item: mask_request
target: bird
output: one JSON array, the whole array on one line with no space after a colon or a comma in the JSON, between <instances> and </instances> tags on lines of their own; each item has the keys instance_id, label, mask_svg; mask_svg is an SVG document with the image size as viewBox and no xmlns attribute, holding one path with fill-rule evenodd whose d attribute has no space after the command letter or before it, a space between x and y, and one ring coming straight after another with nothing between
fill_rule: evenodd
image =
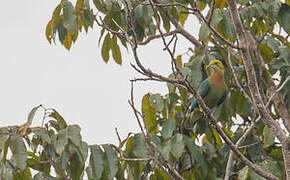
<instances>
[{"instance_id":1,"label":"bird","mask_svg":"<svg viewBox=\"0 0 290 180\"><path fill-rule=\"evenodd\" d=\"M210 74L207 79L204 80L200 85L197 92L202 98L207 106L212 109L213 108L220 105L226 99L227 93L227 87L224 78L224 67L221 61L216 59L210 61L210 62L206 67L207 70L209 70ZM190 106L190 112L193 112L198 107L198 103L196 98L193 98L193 99Z\"/></svg>"}]
</instances>

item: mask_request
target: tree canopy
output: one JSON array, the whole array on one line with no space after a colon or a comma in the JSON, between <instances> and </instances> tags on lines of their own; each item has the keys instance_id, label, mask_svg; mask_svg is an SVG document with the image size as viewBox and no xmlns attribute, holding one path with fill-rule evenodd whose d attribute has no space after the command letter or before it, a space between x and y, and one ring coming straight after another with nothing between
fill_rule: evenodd
<instances>
[{"instance_id":1,"label":"tree canopy","mask_svg":"<svg viewBox=\"0 0 290 180\"><path fill-rule=\"evenodd\" d=\"M112 59L121 66L126 48L133 52L134 61L130 64L141 76L131 80L131 98L129 102L140 129L121 138L116 128L116 136L119 140L119 144L88 145L81 137L79 125L71 125L55 110L41 105L32 109L25 124L18 126L9 126L0 128L0 179L60 179L71 180L87 179L91 180L106 179L148 179L152 180L183 179L241 179L290 179L290 118L289 114L290 108L290 44L289 40L290 26L290 1L270 0L123 0L78 0L74 3L68 0L61 0L52 13L51 18L46 27L45 35L50 44L60 42L68 51L77 40L79 33L95 28L99 30L97 34L101 45L100 52L105 63ZM225 100L220 106L209 109L196 91L201 83L208 75L205 66L213 59L219 59L223 62L226 83L229 92ZM138 47L147 45L154 40L164 44L164 50L171 56L168 60L172 66L172 74L162 75L149 69L142 64L142 58L138 53ZM168 94L148 93L143 96L141 110L137 109L134 102L134 87L137 81L157 81L167 83ZM197 98L201 115L197 118L192 116L188 109L193 97ZM30 127L36 111L43 111L43 119L39 127ZM176 48L187 40L192 44L181 54L176 54ZM186 27L186 23L197 18L201 27ZM199 29L198 38L193 35L193 29Z\"/></svg>"}]
</instances>

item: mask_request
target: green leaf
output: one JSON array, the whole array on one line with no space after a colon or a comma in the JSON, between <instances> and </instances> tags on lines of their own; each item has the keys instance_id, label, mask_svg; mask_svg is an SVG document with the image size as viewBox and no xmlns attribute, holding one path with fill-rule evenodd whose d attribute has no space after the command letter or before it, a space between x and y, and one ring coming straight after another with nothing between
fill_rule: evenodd
<instances>
[{"instance_id":1,"label":"green leaf","mask_svg":"<svg viewBox=\"0 0 290 180\"><path fill-rule=\"evenodd\" d=\"M223 30L226 36L231 40L235 39L236 35L234 26L231 16L230 18L230 13L229 15L228 11L226 11L223 16L223 21L222 19L223 25Z\"/></svg>"},{"instance_id":2,"label":"green leaf","mask_svg":"<svg viewBox=\"0 0 290 180\"><path fill-rule=\"evenodd\" d=\"M174 129L175 131L176 125L176 121L171 119L167 119L162 125L162 131L161 133L163 138L166 139L172 136Z\"/></svg>"},{"instance_id":3,"label":"green leaf","mask_svg":"<svg viewBox=\"0 0 290 180\"><path fill-rule=\"evenodd\" d=\"M283 160L283 154L281 149L275 149L271 150L271 152L269 154L270 157L275 159L278 160Z\"/></svg>"},{"instance_id":4,"label":"green leaf","mask_svg":"<svg viewBox=\"0 0 290 180\"><path fill-rule=\"evenodd\" d=\"M151 106L152 106L156 109L154 110L161 112L164 108L164 101L161 95L159 94L151 94L149 98L149 99Z\"/></svg>"},{"instance_id":5,"label":"green leaf","mask_svg":"<svg viewBox=\"0 0 290 180\"><path fill-rule=\"evenodd\" d=\"M56 149L57 154L61 155L64 150L66 145L67 145L68 141L68 133L67 129L62 129L64 130L60 130L58 134L56 136L56 140L54 145L55 147L55 151Z\"/></svg>"},{"instance_id":6,"label":"green leaf","mask_svg":"<svg viewBox=\"0 0 290 180\"><path fill-rule=\"evenodd\" d=\"M17 136L13 136L15 135L11 136L9 145L13 155L12 158L13 159L15 160L16 164L16 165L19 169L23 171L26 167L27 153L26 147L22 138Z\"/></svg>"},{"instance_id":7,"label":"green leaf","mask_svg":"<svg viewBox=\"0 0 290 180\"><path fill-rule=\"evenodd\" d=\"M103 60L107 63L109 60L109 56L110 58L109 53L111 45L111 40L110 35L108 32L103 42L103 44L101 52Z\"/></svg>"},{"instance_id":8,"label":"green leaf","mask_svg":"<svg viewBox=\"0 0 290 180\"><path fill-rule=\"evenodd\" d=\"M204 10L207 4L203 1L197 1L198 8L202 11L203 10Z\"/></svg>"},{"instance_id":9,"label":"green leaf","mask_svg":"<svg viewBox=\"0 0 290 180\"><path fill-rule=\"evenodd\" d=\"M115 34L112 39L112 54L114 59L117 64L121 65L122 63L122 58L120 48L118 44L117 43L117 37Z\"/></svg>"},{"instance_id":10,"label":"green leaf","mask_svg":"<svg viewBox=\"0 0 290 180\"><path fill-rule=\"evenodd\" d=\"M32 158L28 158L26 162L27 162L27 166L35 170L46 173L47 175L50 171L50 165L47 161L47 163L38 163L40 162L39 158L36 159Z\"/></svg>"},{"instance_id":11,"label":"green leaf","mask_svg":"<svg viewBox=\"0 0 290 180\"><path fill-rule=\"evenodd\" d=\"M79 154L76 148L72 147L72 151L74 151L71 153L75 154L71 157L70 158L70 162L68 167L69 173L72 179L73 180L77 180L81 179L82 174L85 166L85 161L83 161L80 152Z\"/></svg>"},{"instance_id":12,"label":"green leaf","mask_svg":"<svg viewBox=\"0 0 290 180\"><path fill-rule=\"evenodd\" d=\"M67 124L62 116L55 110L53 110L53 112L48 116L53 118L57 121L58 129L57 128L58 131L66 128L67 126Z\"/></svg>"},{"instance_id":13,"label":"green leaf","mask_svg":"<svg viewBox=\"0 0 290 180\"><path fill-rule=\"evenodd\" d=\"M94 15L90 9L84 9L84 15L85 21L88 26L93 27L94 21Z\"/></svg>"},{"instance_id":14,"label":"green leaf","mask_svg":"<svg viewBox=\"0 0 290 180\"><path fill-rule=\"evenodd\" d=\"M35 114L39 107L41 107L41 105L34 107L30 112L28 116L27 125L28 128L31 124L35 115Z\"/></svg>"},{"instance_id":15,"label":"green leaf","mask_svg":"<svg viewBox=\"0 0 290 180\"><path fill-rule=\"evenodd\" d=\"M167 16L162 12L160 12L160 13L162 20L164 29L168 32L169 32L170 28L170 21L168 16Z\"/></svg>"},{"instance_id":16,"label":"green leaf","mask_svg":"<svg viewBox=\"0 0 290 180\"><path fill-rule=\"evenodd\" d=\"M49 144L51 144L51 140L47 131L43 129L38 128L34 128L33 130L32 128L32 132L38 136L39 136L43 143L46 142Z\"/></svg>"},{"instance_id":17,"label":"green leaf","mask_svg":"<svg viewBox=\"0 0 290 180\"><path fill-rule=\"evenodd\" d=\"M9 132L8 128L3 128L5 127L1 128L0 129L0 154L3 149L7 140L9 139Z\"/></svg>"},{"instance_id":18,"label":"green leaf","mask_svg":"<svg viewBox=\"0 0 290 180\"><path fill-rule=\"evenodd\" d=\"M277 161L268 160L264 160L264 161L258 164L261 168L262 169L267 172L269 172L274 175L278 177L280 179L282 178L283 170L279 165ZM266 179L262 177L255 172L253 170L250 176L251 178L252 179L259 180L263 180Z\"/></svg>"},{"instance_id":19,"label":"green leaf","mask_svg":"<svg viewBox=\"0 0 290 180\"><path fill-rule=\"evenodd\" d=\"M282 4L279 10L278 17L278 21L280 25L285 31L286 33L290 34L290 25L289 21L290 17L290 6L288 4L282 3Z\"/></svg>"},{"instance_id":20,"label":"green leaf","mask_svg":"<svg viewBox=\"0 0 290 180\"><path fill-rule=\"evenodd\" d=\"M21 172L17 173L16 172L13 176L13 180L31 180L32 178L31 172L29 168L25 168L25 170Z\"/></svg>"},{"instance_id":21,"label":"green leaf","mask_svg":"<svg viewBox=\"0 0 290 180\"><path fill-rule=\"evenodd\" d=\"M177 159L179 159L183 153L185 144L184 145L183 136L181 134L178 134L174 135L170 141L171 145L171 151L170 151L173 156Z\"/></svg>"},{"instance_id":22,"label":"green leaf","mask_svg":"<svg viewBox=\"0 0 290 180\"><path fill-rule=\"evenodd\" d=\"M264 148L266 148L273 145L275 140L275 137L271 130L272 129L270 129L266 126L265 126L263 131L264 141Z\"/></svg>"},{"instance_id":23,"label":"green leaf","mask_svg":"<svg viewBox=\"0 0 290 180\"><path fill-rule=\"evenodd\" d=\"M94 178L94 180L98 180L101 179L104 168L104 160L103 153L99 146L97 145L92 145L94 146L90 146L91 155L90 156L90 164L92 175Z\"/></svg>"},{"instance_id":24,"label":"green leaf","mask_svg":"<svg viewBox=\"0 0 290 180\"><path fill-rule=\"evenodd\" d=\"M204 56L198 56L194 58L189 65L189 67L182 68L182 73L184 73L184 76L188 75L188 79L192 86L196 89L198 88L203 79L202 65L203 59L204 61Z\"/></svg>"},{"instance_id":25,"label":"green leaf","mask_svg":"<svg viewBox=\"0 0 290 180\"><path fill-rule=\"evenodd\" d=\"M145 141L143 134L139 133L140 134L137 134L132 138L131 143L127 144L126 150L127 148L132 150L128 150L131 151L132 155L137 158L144 158L148 157L148 153L146 148Z\"/></svg>"},{"instance_id":26,"label":"green leaf","mask_svg":"<svg viewBox=\"0 0 290 180\"><path fill-rule=\"evenodd\" d=\"M47 174L40 172L36 174L33 178L33 180L58 180L58 179L49 175L45 175Z\"/></svg>"},{"instance_id":27,"label":"green leaf","mask_svg":"<svg viewBox=\"0 0 290 180\"><path fill-rule=\"evenodd\" d=\"M183 138L186 146L188 150L191 154L195 160L198 166L201 168L202 172L203 175L206 176L208 172L208 167L204 160L202 152L200 148L194 144L193 140L187 136L184 136Z\"/></svg>"},{"instance_id":28,"label":"green leaf","mask_svg":"<svg viewBox=\"0 0 290 180\"><path fill-rule=\"evenodd\" d=\"M212 18L211 23L210 23L212 27L216 29L217 28L219 23L220 23L223 18L223 15L222 10L218 9L214 11Z\"/></svg>"},{"instance_id":29,"label":"green leaf","mask_svg":"<svg viewBox=\"0 0 290 180\"><path fill-rule=\"evenodd\" d=\"M199 40L206 42L208 41L210 37L211 31L207 25L207 24L203 22L201 25L199 32Z\"/></svg>"},{"instance_id":30,"label":"green leaf","mask_svg":"<svg viewBox=\"0 0 290 180\"><path fill-rule=\"evenodd\" d=\"M81 145L81 137L80 133L81 129L78 125L71 125L67 127L68 134L68 138L72 141L72 143L78 147Z\"/></svg>"},{"instance_id":31,"label":"green leaf","mask_svg":"<svg viewBox=\"0 0 290 180\"><path fill-rule=\"evenodd\" d=\"M260 44L259 46L263 60L267 63L269 63L275 56L273 50L271 48L264 44Z\"/></svg>"},{"instance_id":32,"label":"green leaf","mask_svg":"<svg viewBox=\"0 0 290 180\"><path fill-rule=\"evenodd\" d=\"M241 180L247 180L249 175L249 169L246 165L239 173L238 175L238 179Z\"/></svg>"},{"instance_id":33,"label":"green leaf","mask_svg":"<svg viewBox=\"0 0 290 180\"><path fill-rule=\"evenodd\" d=\"M149 133L156 133L157 131L157 127L156 112L154 107L152 106L151 105L149 99L150 95L149 93L145 95L144 95L142 99L142 112L144 115L145 121L145 125L148 130Z\"/></svg>"},{"instance_id":34,"label":"green leaf","mask_svg":"<svg viewBox=\"0 0 290 180\"><path fill-rule=\"evenodd\" d=\"M93 0L93 2L96 8L100 11L105 14L106 13L105 4L104 6L104 1L102 0Z\"/></svg>"},{"instance_id":35,"label":"green leaf","mask_svg":"<svg viewBox=\"0 0 290 180\"><path fill-rule=\"evenodd\" d=\"M64 18L63 21L63 26L72 34L74 34L77 29L77 17L75 13L74 7L70 1L64 0L66 1L63 1L61 5L62 5Z\"/></svg>"},{"instance_id":36,"label":"green leaf","mask_svg":"<svg viewBox=\"0 0 290 180\"><path fill-rule=\"evenodd\" d=\"M176 86L175 85L171 83L167 83L167 85L169 93L174 93L176 89ZM169 78L174 79L175 77L175 76L173 73L169 75Z\"/></svg>"},{"instance_id":37,"label":"green leaf","mask_svg":"<svg viewBox=\"0 0 290 180\"><path fill-rule=\"evenodd\" d=\"M114 149L112 146L113 145L106 144L101 146L104 148L105 156L105 173L109 180L114 178L118 170L118 161L115 150Z\"/></svg>"}]
</instances>

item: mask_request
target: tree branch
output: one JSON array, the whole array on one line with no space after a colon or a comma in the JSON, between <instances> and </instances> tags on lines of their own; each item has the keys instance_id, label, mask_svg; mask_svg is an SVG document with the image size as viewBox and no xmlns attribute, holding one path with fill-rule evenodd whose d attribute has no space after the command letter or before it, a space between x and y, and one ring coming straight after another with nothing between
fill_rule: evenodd
<instances>
[{"instance_id":1,"label":"tree branch","mask_svg":"<svg viewBox=\"0 0 290 180\"><path fill-rule=\"evenodd\" d=\"M279 124L272 118L267 110L264 105L260 94L254 69L249 51L249 46L247 42L249 38L248 38L244 28L241 22L239 13L238 12L236 2L235 0L228 0L229 7L230 9L230 13L234 22L236 32L237 32L239 42L241 49L242 58L244 63L247 75L248 83L248 87L249 87L254 104L258 110L260 115L262 119L265 123L268 126L281 142L286 138L286 134L285 133L281 128Z\"/></svg>"},{"instance_id":2,"label":"tree branch","mask_svg":"<svg viewBox=\"0 0 290 180\"><path fill-rule=\"evenodd\" d=\"M236 1L234 0L230 0L226 1L228 2L230 13L233 20L235 29L237 33L238 39L240 45L242 57L245 67L247 75L248 82L248 86L250 90L253 101L260 114L261 118L264 122L271 130L280 141L283 147L284 142L286 139L286 135L285 133L278 123L271 117L264 104L262 100L261 94L260 94L254 69L249 51L249 46L248 42L250 39L243 26L241 20L237 7ZM288 175L288 173L287 172L287 176L290 180L290 170ZM285 156L284 154L284 160L286 164ZM290 166L290 161L289 163L289 168ZM285 168L286 168L287 171L287 165ZM283 148L286 149L288 148Z\"/></svg>"}]
</instances>

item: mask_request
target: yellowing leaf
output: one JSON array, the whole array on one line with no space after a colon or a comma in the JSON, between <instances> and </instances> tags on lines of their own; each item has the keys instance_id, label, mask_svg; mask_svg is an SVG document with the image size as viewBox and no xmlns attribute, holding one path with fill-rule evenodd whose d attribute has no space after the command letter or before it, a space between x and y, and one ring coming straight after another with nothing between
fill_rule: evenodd
<instances>
[{"instance_id":1,"label":"yellowing leaf","mask_svg":"<svg viewBox=\"0 0 290 180\"><path fill-rule=\"evenodd\" d=\"M52 20L50 20L47 25L46 28L45 32L47 40L48 40L50 44L51 42L51 34L52 24Z\"/></svg>"},{"instance_id":2,"label":"yellowing leaf","mask_svg":"<svg viewBox=\"0 0 290 180\"><path fill-rule=\"evenodd\" d=\"M107 63L109 60L109 56L110 58L109 54L111 41L110 34L108 33L105 38L103 42L103 45L101 51L102 56L103 60Z\"/></svg>"},{"instance_id":3,"label":"yellowing leaf","mask_svg":"<svg viewBox=\"0 0 290 180\"><path fill-rule=\"evenodd\" d=\"M180 55L179 54L176 58L176 63L177 67L182 68L182 56Z\"/></svg>"},{"instance_id":4,"label":"yellowing leaf","mask_svg":"<svg viewBox=\"0 0 290 180\"><path fill-rule=\"evenodd\" d=\"M216 0L215 3L215 8L223 8L225 4L226 0Z\"/></svg>"},{"instance_id":5,"label":"yellowing leaf","mask_svg":"<svg viewBox=\"0 0 290 180\"><path fill-rule=\"evenodd\" d=\"M156 113L155 108L151 106L149 99L150 95L148 92L144 97L143 95L142 104L142 112L145 117L145 125L149 132L150 133L156 133L157 131L157 126Z\"/></svg>"},{"instance_id":6,"label":"yellowing leaf","mask_svg":"<svg viewBox=\"0 0 290 180\"><path fill-rule=\"evenodd\" d=\"M180 13L179 18L179 20L182 26L184 26L185 23L188 17L189 13L188 14L188 9L182 8L181 7L181 12L182 12L184 13Z\"/></svg>"},{"instance_id":7,"label":"yellowing leaf","mask_svg":"<svg viewBox=\"0 0 290 180\"><path fill-rule=\"evenodd\" d=\"M67 50L70 50L72 43L72 37L70 33L71 32L67 32L67 35L64 41L63 40L63 44Z\"/></svg>"},{"instance_id":8,"label":"yellowing leaf","mask_svg":"<svg viewBox=\"0 0 290 180\"><path fill-rule=\"evenodd\" d=\"M78 31L76 31L72 37L72 40L75 44L76 39L77 41L78 35Z\"/></svg>"},{"instance_id":9,"label":"yellowing leaf","mask_svg":"<svg viewBox=\"0 0 290 180\"><path fill-rule=\"evenodd\" d=\"M112 39L112 44L111 48L113 57L116 63L120 65L122 64L122 58L120 48L118 44L117 43L117 36L114 35Z\"/></svg>"}]
</instances>

